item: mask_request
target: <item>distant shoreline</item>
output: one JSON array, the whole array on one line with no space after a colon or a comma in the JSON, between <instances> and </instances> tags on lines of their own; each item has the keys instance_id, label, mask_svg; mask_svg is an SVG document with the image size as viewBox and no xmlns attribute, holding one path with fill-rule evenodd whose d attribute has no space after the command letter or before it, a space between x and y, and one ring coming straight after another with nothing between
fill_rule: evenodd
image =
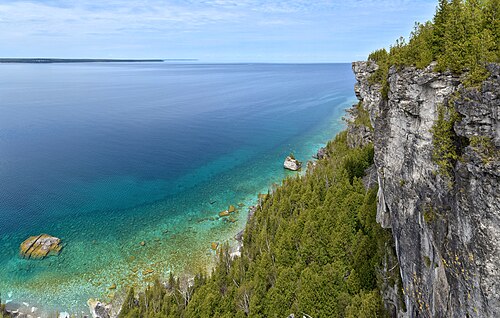
<instances>
[{"instance_id":1,"label":"distant shoreline","mask_svg":"<svg viewBox=\"0 0 500 318\"><path fill-rule=\"evenodd\" d=\"M172 61L197 61L197 59L77 59L55 58L0 58L0 63L99 63L107 63L114 62L112 63L120 62L125 63L154 62L156 63Z\"/></svg>"}]
</instances>

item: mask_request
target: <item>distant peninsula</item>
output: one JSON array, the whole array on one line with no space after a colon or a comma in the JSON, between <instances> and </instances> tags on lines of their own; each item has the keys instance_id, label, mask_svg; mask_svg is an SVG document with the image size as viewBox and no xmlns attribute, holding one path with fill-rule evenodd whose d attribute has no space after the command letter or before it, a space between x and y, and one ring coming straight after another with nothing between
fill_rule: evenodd
<instances>
[{"instance_id":1,"label":"distant peninsula","mask_svg":"<svg viewBox=\"0 0 500 318\"><path fill-rule=\"evenodd\" d=\"M144 62L168 62L172 61L176 62L180 61L182 62L193 61L197 61L197 59L77 59L55 58L0 58L0 63L81 63L112 62L125 62L129 63Z\"/></svg>"}]
</instances>

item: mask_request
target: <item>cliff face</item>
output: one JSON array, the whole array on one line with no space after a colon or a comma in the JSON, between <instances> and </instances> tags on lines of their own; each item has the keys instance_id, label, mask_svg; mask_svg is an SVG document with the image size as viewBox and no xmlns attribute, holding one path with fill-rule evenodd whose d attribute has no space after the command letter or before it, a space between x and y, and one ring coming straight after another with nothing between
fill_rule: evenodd
<instances>
[{"instance_id":1,"label":"cliff face","mask_svg":"<svg viewBox=\"0 0 500 318\"><path fill-rule=\"evenodd\" d=\"M491 76L484 82L479 90L465 89L457 77L447 73L434 73L431 66L424 70L409 68L397 71L392 68L389 73L389 96L385 100L380 93L380 84L370 84L369 79L378 66L371 62L355 62L353 68L357 81L355 88L356 95L370 115L370 121L374 128L373 137L379 186L377 220L383 227L392 229L397 257L399 262L406 306L406 313L396 305L394 311L401 317L500 317L500 164L499 160L500 138L500 66L490 65ZM432 128L438 118L439 105L451 105L460 116L453 128L454 140L459 159L455 162L448 176L439 172L438 166L433 159L433 137ZM388 303L398 304L393 300L387 299Z\"/></svg>"}]
</instances>

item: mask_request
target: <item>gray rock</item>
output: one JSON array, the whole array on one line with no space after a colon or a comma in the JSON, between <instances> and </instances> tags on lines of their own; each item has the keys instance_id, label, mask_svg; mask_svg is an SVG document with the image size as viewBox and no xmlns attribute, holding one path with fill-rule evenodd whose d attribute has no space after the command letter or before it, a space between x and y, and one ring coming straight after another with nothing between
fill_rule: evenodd
<instances>
[{"instance_id":1,"label":"gray rock","mask_svg":"<svg viewBox=\"0 0 500 318\"><path fill-rule=\"evenodd\" d=\"M362 115L358 114L359 111L356 104L351 108L346 111L349 115L349 118L343 118L347 123L347 143L350 148L362 147L368 144L373 142L373 135L372 128L360 123L356 123L355 119ZM367 108L363 107L365 110L369 110ZM363 106L363 102L361 105Z\"/></svg>"},{"instance_id":2,"label":"gray rock","mask_svg":"<svg viewBox=\"0 0 500 318\"><path fill-rule=\"evenodd\" d=\"M424 70L408 67L397 71L393 67L389 73L389 91L387 101L380 95L380 85L370 85L368 79L378 67L372 62L354 62L353 67L357 82L355 86L356 95L370 115L370 120L374 129L373 139L379 186L377 220L383 227L392 229L393 237L405 295L406 312L399 306L395 294L384 293L385 302L396 307L395 314L400 317L500 317L500 161L498 157L500 142L499 116L500 112L500 66L496 64L489 65L491 75L482 85L480 89L465 89L461 84L460 78L448 73L432 73L432 65ZM437 174L438 168L432 159L433 139L431 128L436 120L438 105L447 104L454 92L460 92L460 98L451 102L462 118L454 127L461 158L455 165L450 178ZM485 153L468 145L468 140L473 136L491 140L492 153L485 157Z\"/></svg>"},{"instance_id":3,"label":"gray rock","mask_svg":"<svg viewBox=\"0 0 500 318\"><path fill-rule=\"evenodd\" d=\"M296 171L300 169L301 167L301 163L297 160L296 159L291 157L292 156L287 156L284 162L284 168L285 168L289 170Z\"/></svg>"},{"instance_id":4,"label":"gray rock","mask_svg":"<svg viewBox=\"0 0 500 318\"><path fill-rule=\"evenodd\" d=\"M365 175L362 180L366 190L367 190L377 185L378 183L378 179L377 170L375 166L376 165L373 165L371 166L365 170Z\"/></svg>"},{"instance_id":5,"label":"gray rock","mask_svg":"<svg viewBox=\"0 0 500 318\"><path fill-rule=\"evenodd\" d=\"M110 305L106 304L94 299L89 299L87 303L89 307L93 318L110 318L111 316L111 311L112 309Z\"/></svg>"},{"instance_id":6,"label":"gray rock","mask_svg":"<svg viewBox=\"0 0 500 318\"><path fill-rule=\"evenodd\" d=\"M315 159L319 159L318 160L326 158L327 156L326 148L324 147L320 147L315 155L313 155L314 160Z\"/></svg>"}]
</instances>

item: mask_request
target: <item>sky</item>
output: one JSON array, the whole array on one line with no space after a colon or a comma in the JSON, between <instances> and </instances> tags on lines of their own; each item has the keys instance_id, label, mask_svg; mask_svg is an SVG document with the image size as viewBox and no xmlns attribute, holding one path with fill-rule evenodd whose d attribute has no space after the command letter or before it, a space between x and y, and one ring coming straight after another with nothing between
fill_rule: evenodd
<instances>
[{"instance_id":1,"label":"sky","mask_svg":"<svg viewBox=\"0 0 500 318\"><path fill-rule=\"evenodd\" d=\"M348 62L365 59L372 50L391 45L400 36L408 36L416 21L423 22L431 19L438 1L434 0L199 0L45 0L34 1L0 0L0 57L112 58L193 58L203 62L266 62L299 63Z\"/></svg>"}]
</instances>

